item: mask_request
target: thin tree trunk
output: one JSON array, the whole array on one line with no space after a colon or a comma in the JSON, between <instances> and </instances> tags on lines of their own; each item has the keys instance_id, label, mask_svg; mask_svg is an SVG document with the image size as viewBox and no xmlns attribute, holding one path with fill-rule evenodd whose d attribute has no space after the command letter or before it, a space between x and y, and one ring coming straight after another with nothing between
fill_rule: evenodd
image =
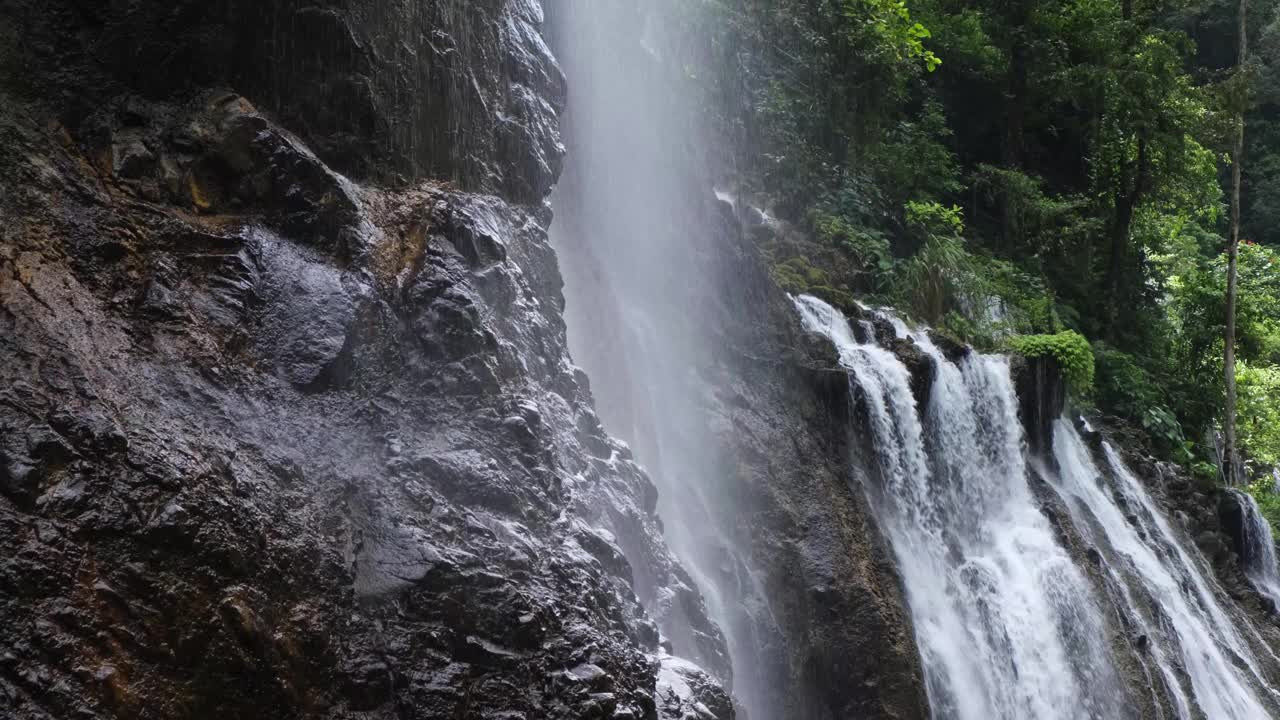
<instances>
[{"instance_id":1,"label":"thin tree trunk","mask_svg":"<svg viewBox=\"0 0 1280 720\"><path fill-rule=\"evenodd\" d=\"M1108 299L1107 330L1114 341L1118 322L1117 314L1125 304L1125 299L1120 297L1121 281L1129 255L1129 248L1134 212L1144 196L1149 170L1145 137L1139 137L1137 141L1137 158L1131 167L1126 161L1121 170L1121 187L1125 189L1118 193L1114 199L1115 207L1113 221L1110 230L1110 249L1106 282L1106 295Z\"/></svg>"},{"instance_id":2,"label":"thin tree trunk","mask_svg":"<svg viewBox=\"0 0 1280 720\"><path fill-rule=\"evenodd\" d=\"M1240 226L1240 197L1244 141L1244 123L1245 103L1242 97L1232 155L1231 192L1231 222L1228 252L1228 271L1224 360L1226 403L1224 423L1224 473L1229 484L1239 484L1241 475L1237 460L1236 433L1236 413L1237 409L1235 348L1236 334L1237 267ZM1247 14L1248 0L1240 0L1238 22L1238 73L1243 73L1247 56Z\"/></svg>"},{"instance_id":3,"label":"thin tree trunk","mask_svg":"<svg viewBox=\"0 0 1280 720\"><path fill-rule=\"evenodd\" d=\"M1009 66L1007 75L1006 104L1006 135L1003 156L1005 169L1019 171L1023 169L1025 149L1025 123L1028 81L1029 50L1027 40L1030 6L1030 0L1014 0L1012 9L1009 15L1012 36L1009 49ZM1013 252L1022 237L1010 191L1006 183L1001 197L1002 239L1007 252Z\"/></svg>"}]
</instances>

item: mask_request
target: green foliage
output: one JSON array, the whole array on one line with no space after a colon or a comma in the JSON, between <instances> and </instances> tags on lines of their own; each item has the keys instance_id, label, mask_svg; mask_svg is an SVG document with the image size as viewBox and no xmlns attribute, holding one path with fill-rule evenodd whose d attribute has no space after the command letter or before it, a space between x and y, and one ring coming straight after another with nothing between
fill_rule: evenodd
<instances>
[{"instance_id":1,"label":"green foliage","mask_svg":"<svg viewBox=\"0 0 1280 720\"><path fill-rule=\"evenodd\" d=\"M1240 357L1246 360L1256 360L1280 365L1280 255L1269 248L1246 241L1239 246L1238 260L1237 337L1240 344ZM1225 273L1225 258L1214 263Z\"/></svg>"},{"instance_id":2,"label":"green foliage","mask_svg":"<svg viewBox=\"0 0 1280 720\"><path fill-rule=\"evenodd\" d=\"M1103 409L1145 429L1167 456L1194 463L1184 437L1200 438L1219 423L1223 403L1224 239L1223 160L1237 109L1247 112L1244 239L1265 242L1280 218L1280 5L1253 3L1249 23L1256 68L1235 74L1234 1L1186 0L1171 4L1100 0L985 3L974 0L711 0L684 5L715 8L716 48L726 81L713 107L749 108L725 123L726 132L756 150L745 171L747 190L768 195L772 212L797 227L762 240L777 279L791 291L819 293L840 304L854 293L873 293L949 334L988 349L1018 344L1040 351L1027 337L1062 337L1067 329L1094 341L1096 402ZM1273 251L1247 242L1241 247L1238 319L1242 444L1256 458L1276 456L1273 369L1280 366L1280 266ZM1083 351L1074 390L1084 388Z\"/></svg>"},{"instance_id":3,"label":"green foliage","mask_svg":"<svg viewBox=\"0 0 1280 720\"><path fill-rule=\"evenodd\" d=\"M1194 457L1194 446L1184 438L1181 426L1173 412L1163 406L1158 405L1146 408L1141 417L1141 425L1162 453L1181 462L1188 462Z\"/></svg>"},{"instance_id":4,"label":"green foliage","mask_svg":"<svg viewBox=\"0 0 1280 720\"><path fill-rule=\"evenodd\" d=\"M1097 405L1105 411L1128 420L1143 428L1159 450L1167 456L1183 461L1190 461L1193 455L1191 447L1185 439L1182 426L1176 414L1168 405L1166 394L1158 381L1148 369L1142 366L1137 356L1117 350L1102 341L1093 344L1096 372L1094 388Z\"/></svg>"},{"instance_id":5,"label":"green foliage","mask_svg":"<svg viewBox=\"0 0 1280 720\"><path fill-rule=\"evenodd\" d=\"M959 340L969 343L982 350L998 350L1004 339L1012 335L1054 332L1061 327L1054 298L1040 279L1017 268L1007 261L981 253L967 254L960 278L962 286L954 292L955 307L947 311L940 327Z\"/></svg>"},{"instance_id":6,"label":"green foliage","mask_svg":"<svg viewBox=\"0 0 1280 720\"><path fill-rule=\"evenodd\" d=\"M866 152L866 164L886 193L889 201L895 205L902 205L911 199L939 201L955 195L963 190L956 156L948 146L953 135L941 104L929 98L918 115L905 119L886 129L883 139L871 146Z\"/></svg>"},{"instance_id":7,"label":"green foliage","mask_svg":"<svg viewBox=\"0 0 1280 720\"><path fill-rule=\"evenodd\" d=\"M1149 371L1141 366L1134 355L1117 350L1103 342L1093 344L1096 372L1095 399L1101 408L1118 416L1141 422L1150 408L1163 408L1165 400L1162 390Z\"/></svg>"},{"instance_id":8,"label":"green foliage","mask_svg":"<svg viewBox=\"0 0 1280 720\"><path fill-rule=\"evenodd\" d=\"M1254 366L1241 362L1237 368L1238 412L1237 416L1240 445L1252 458L1262 463L1273 466L1280 465L1280 366Z\"/></svg>"},{"instance_id":9,"label":"green foliage","mask_svg":"<svg viewBox=\"0 0 1280 720\"><path fill-rule=\"evenodd\" d=\"M1225 316L1226 258L1221 256L1187 263L1181 275L1170 279L1169 309L1172 340L1169 357L1169 382L1175 406L1187 426L1198 431L1213 425L1223 404L1222 375L1223 337ZM1258 373L1268 366L1280 365L1280 255L1267 247L1242 242L1238 256L1237 351L1241 361Z\"/></svg>"},{"instance_id":10,"label":"green foliage","mask_svg":"<svg viewBox=\"0 0 1280 720\"><path fill-rule=\"evenodd\" d=\"M913 79L940 66L939 57L925 45L931 33L913 16L905 0L841 0L819 3L805 0L713 0L706 4L716 16L711 54L721 66L718 75L735 81L708 90L708 111L715 116L725 106L740 107L746 98L751 108L743 117L724 118L726 131L746 134L755 154L745 172L746 185L773 194L779 216L793 221L842 185L864 149L877 144L881 129L899 123L898 109Z\"/></svg>"},{"instance_id":11,"label":"green foliage","mask_svg":"<svg viewBox=\"0 0 1280 720\"><path fill-rule=\"evenodd\" d=\"M889 56L892 61L899 61L919 58L929 72L933 72L943 62L931 50L926 48L923 41L931 37L931 32L920 23L913 21L905 0L844 0L844 13L855 39L862 26L869 28L872 35L879 41L876 45L877 49Z\"/></svg>"},{"instance_id":12,"label":"green foliage","mask_svg":"<svg viewBox=\"0 0 1280 720\"><path fill-rule=\"evenodd\" d=\"M967 280L971 271L971 258L965 247L962 235L965 226L959 206L948 207L932 201L922 202L913 201L906 204L906 216L908 224L923 242L919 250L900 266L897 285L900 294L920 318L935 324L942 320L950 303L969 286Z\"/></svg>"},{"instance_id":13,"label":"green foliage","mask_svg":"<svg viewBox=\"0 0 1280 720\"><path fill-rule=\"evenodd\" d=\"M984 252L974 252L963 238L965 226L961 208L930 201L911 201L905 205L905 218L912 235L921 244L916 253L899 265L893 290L899 304L958 339L987 350L998 347L1002 339L1011 335L1057 332L1062 326L1054 296L1041 278L1025 271L1008 261Z\"/></svg>"},{"instance_id":14,"label":"green foliage","mask_svg":"<svg viewBox=\"0 0 1280 720\"><path fill-rule=\"evenodd\" d=\"M978 165L972 177L973 188L982 193L983 202L1003 209L1001 232L1005 237L1003 250L1021 255L1030 254L1065 259L1099 230L1098 224L1089 218L1089 201L1083 194L1053 195L1046 191L1044 178L1020 170L1005 168L983 163Z\"/></svg>"},{"instance_id":15,"label":"green foliage","mask_svg":"<svg viewBox=\"0 0 1280 720\"><path fill-rule=\"evenodd\" d=\"M992 256L978 256L975 266L976 290L982 296L994 301L1003 312L1003 318L994 321L989 329L993 335L1049 333L1059 330L1062 323L1059 317L1059 309L1052 292L1041 278L1019 268L1011 262Z\"/></svg>"},{"instance_id":16,"label":"green foliage","mask_svg":"<svg viewBox=\"0 0 1280 720\"><path fill-rule=\"evenodd\" d=\"M988 330L980 320L976 320L969 314L955 310L946 313L937 329L958 342L972 344L983 349L987 349L991 347L993 340Z\"/></svg>"},{"instance_id":17,"label":"green foliage","mask_svg":"<svg viewBox=\"0 0 1280 720\"><path fill-rule=\"evenodd\" d=\"M855 222L845 215L835 214L825 207L810 210L809 219L816 236L820 241L841 251L849 258L853 266L853 272L871 276L870 286L878 286L881 279L893 270L894 262L889 241L885 233Z\"/></svg>"},{"instance_id":18,"label":"green foliage","mask_svg":"<svg viewBox=\"0 0 1280 720\"><path fill-rule=\"evenodd\" d=\"M945 206L935 201L908 201L905 206L905 213L908 224L918 229L930 238L943 237L960 237L964 231L964 223L962 209L957 205Z\"/></svg>"},{"instance_id":19,"label":"green foliage","mask_svg":"<svg viewBox=\"0 0 1280 720\"><path fill-rule=\"evenodd\" d=\"M1094 355L1087 339L1078 333L1068 330L1053 334L1029 335L1016 336L1009 339L1008 344L1011 350L1028 358L1051 357L1055 359L1062 370L1064 377L1075 392L1080 394L1087 393L1092 387L1095 372Z\"/></svg>"}]
</instances>

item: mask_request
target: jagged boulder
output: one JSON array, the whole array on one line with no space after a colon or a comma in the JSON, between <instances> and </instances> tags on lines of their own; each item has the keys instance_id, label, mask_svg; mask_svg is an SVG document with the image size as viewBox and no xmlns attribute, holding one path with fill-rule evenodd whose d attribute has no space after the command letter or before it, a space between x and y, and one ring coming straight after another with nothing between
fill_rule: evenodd
<instances>
[{"instance_id":1,"label":"jagged boulder","mask_svg":"<svg viewBox=\"0 0 1280 720\"><path fill-rule=\"evenodd\" d=\"M659 665L656 692L659 720L733 720L735 712L731 698L718 683L699 667L686 661L664 654L657 660Z\"/></svg>"},{"instance_id":2,"label":"jagged boulder","mask_svg":"<svg viewBox=\"0 0 1280 720\"><path fill-rule=\"evenodd\" d=\"M934 360L909 338L895 338L888 342L887 346L898 358L910 372L912 393L918 405L922 407L927 405L937 370L934 365Z\"/></svg>"}]
</instances>

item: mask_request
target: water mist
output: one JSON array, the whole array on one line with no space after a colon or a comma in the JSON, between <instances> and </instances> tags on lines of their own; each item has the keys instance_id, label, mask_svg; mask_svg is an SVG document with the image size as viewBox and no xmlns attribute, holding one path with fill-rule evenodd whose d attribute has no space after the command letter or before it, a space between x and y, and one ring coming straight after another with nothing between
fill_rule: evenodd
<instances>
[{"instance_id":1,"label":"water mist","mask_svg":"<svg viewBox=\"0 0 1280 720\"><path fill-rule=\"evenodd\" d=\"M668 541L706 600L709 613L724 631L731 655L734 695L755 720L767 720L762 698L767 691L758 675L756 642L747 613L765 606L749 562L722 531L735 517L734 499L723 487L727 464L717 453L701 398L710 391L703 375L718 362L707 311L718 301L712 294L721 270L707 240L723 229L724 216L708 180L705 131L678 67L664 53L672 18L664 17L663 2L563 2L548 8L554 48L572 89L562 127L568 154L562 179L552 198L555 214L551 232L565 280L566 320L572 357L588 373L598 412L610 433L628 442L659 488L658 510ZM637 587L679 656L698 660L702 650L662 594Z\"/></svg>"}]
</instances>

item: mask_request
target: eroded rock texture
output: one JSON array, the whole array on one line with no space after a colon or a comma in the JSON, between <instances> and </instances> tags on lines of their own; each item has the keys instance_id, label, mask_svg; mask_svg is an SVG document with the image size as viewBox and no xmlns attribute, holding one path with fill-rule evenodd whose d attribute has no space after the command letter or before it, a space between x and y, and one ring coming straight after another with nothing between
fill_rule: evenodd
<instances>
[{"instance_id":1,"label":"eroded rock texture","mask_svg":"<svg viewBox=\"0 0 1280 720\"><path fill-rule=\"evenodd\" d=\"M304 3L300 2L46 3L3 0L0 40L0 523L0 707L5 718L629 718L678 717L682 699L658 695L662 609L650 620L633 592L633 572L679 601L681 614L723 658L723 641L660 536L652 485L623 446L605 435L565 347L559 272L546 238L548 192L561 162L556 120L564 83L540 36L541 11L533 0ZM695 667L681 675L717 718L733 715L723 689ZM618 547L624 533L636 570Z\"/></svg>"}]
</instances>

